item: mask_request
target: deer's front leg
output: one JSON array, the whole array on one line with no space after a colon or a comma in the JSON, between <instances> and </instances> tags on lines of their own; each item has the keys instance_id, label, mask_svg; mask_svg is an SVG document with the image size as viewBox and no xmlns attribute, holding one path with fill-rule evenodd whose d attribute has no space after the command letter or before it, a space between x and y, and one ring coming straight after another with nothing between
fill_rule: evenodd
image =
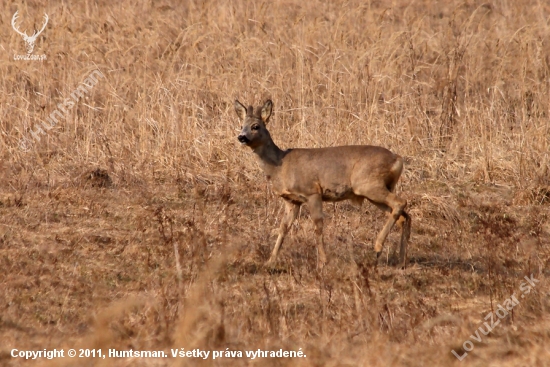
<instances>
[{"instance_id":1,"label":"deer's front leg","mask_svg":"<svg viewBox=\"0 0 550 367\"><path fill-rule=\"evenodd\" d=\"M323 232L323 219L322 200L322 196L319 194L309 196L308 201L308 205L310 212L310 214L315 226L315 230L318 252L318 265L320 269L326 264L327 260L325 251L324 247Z\"/></svg>"},{"instance_id":2,"label":"deer's front leg","mask_svg":"<svg viewBox=\"0 0 550 367\"><path fill-rule=\"evenodd\" d=\"M289 201L285 200L285 215L281 223L279 230L279 234L276 243L269 260L268 260L267 264L273 264L276 260L277 254L290 227L297 216L299 211L300 206Z\"/></svg>"}]
</instances>

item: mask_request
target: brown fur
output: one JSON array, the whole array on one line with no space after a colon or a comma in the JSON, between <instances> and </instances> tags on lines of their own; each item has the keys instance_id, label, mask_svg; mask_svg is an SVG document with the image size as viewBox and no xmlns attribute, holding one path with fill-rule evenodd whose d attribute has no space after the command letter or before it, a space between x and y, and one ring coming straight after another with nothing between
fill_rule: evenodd
<instances>
[{"instance_id":1,"label":"brown fur","mask_svg":"<svg viewBox=\"0 0 550 367\"><path fill-rule=\"evenodd\" d=\"M400 262L405 267L407 242L410 235L410 217L404 210L408 202L393 193L403 169L403 158L382 147L365 145L357 146L345 146L310 149L294 149L282 150L275 145L266 127L272 112L272 103L269 99L264 105L255 109L251 105L247 108L236 100L235 110L243 122L242 130L238 138L241 143L250 147L258 157L260 164L268 179L272 181L273 191L285 200L286 213L281 223L278 238L268 263L275 262L277 255L290 226L297 216L300 204L307 203L313 220L315 224L320 266L326 264L326 255L324 250L322 201L339 201L347 199L359 204L366 198L375 205L389 214L389 218L375 241L375 251L379 257L384 241L397 221L402 228L400 251Z\"/></svg>"}]
</instances>

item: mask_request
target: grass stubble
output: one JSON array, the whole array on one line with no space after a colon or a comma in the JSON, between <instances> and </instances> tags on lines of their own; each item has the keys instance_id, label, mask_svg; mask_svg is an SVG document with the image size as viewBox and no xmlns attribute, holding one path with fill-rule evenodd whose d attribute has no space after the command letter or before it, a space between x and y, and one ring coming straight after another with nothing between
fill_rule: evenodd
<instances>
[{"instance_id":1,"label":"grass stubble","mask_svg":"<svg viewBox=\"0 0 550 367\"><path fill-rule=\"evenodd\" d=\"M366 1L168 1L5 2L0 4L1 38L0 151L0 365L93 366L259 365L394 366L403 365L544 366L549 364L550 177L549 166L550 5L534 1ZM347 203L325 204L325 230L329 264L321 273L316 270L316 255L307 208L303 208L272 271L264 269L282 213L282 203L273 196L250 151L237 146L238 121L231 105L236 98L257 105L269 97L275 102L275 116L268 128L281 148L369 144L384 146L406 157L406 168L398 189L408 201L413 223L407 270L391 265L398 235L394 230L386 243L383 263L374 268L372 244L384 216L368 204L360 210ZM166 350L170 348L221 350L303 350L307 359L148 360L144 359L23 361L9 357L10 349L99 348ZM532 274L541 283L460 363L453 355L499 303L518 290L524 276ZM97 67L106 76L26 153L17 145ZM31 29L47 12L50 22L34 49L48 56L45 62L13 61L13 54L25 53L23 39L10 29L11 16L19 9L21 29Z\"/></svg>"}]
</instances>

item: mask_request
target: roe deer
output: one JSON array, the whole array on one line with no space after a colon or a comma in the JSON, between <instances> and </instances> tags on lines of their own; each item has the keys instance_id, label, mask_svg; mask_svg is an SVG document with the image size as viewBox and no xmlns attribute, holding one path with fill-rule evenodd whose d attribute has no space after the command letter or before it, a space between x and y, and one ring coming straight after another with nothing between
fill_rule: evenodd
<instances>
[{"instance_id":1,"label":"roe deer","mask_svg":"<svg viewBox=\"0 0 550 367\"><path fill-rule=\"evenodd\" d=\"M318 266L322 267L327 261L323 241L323 222L322 201L339 201L348 199L360 205L365 198L381 209L389 214L389 218L376 239L374 250L379 258L383 244L391 229L398 220L402 228L400 248L400 264L405 267L407 243L410 235L411 218L404 210L408 202L393 193L403 169L403 158L382 147L365 145L302 149L288 149L283 151L275 145L266 127L272 113L273 103L268 99L263 106L247 108L236 99L234 105L237 114L244 124L238 138L240 143L251 148L257 156L261 167L272 184L273 191L284 199L286 213L281 223L277 240L267 264L274 263L285 236L298 213L301 204L307 203L314 224L318 251Z\"/></svg>"}]
</instances>

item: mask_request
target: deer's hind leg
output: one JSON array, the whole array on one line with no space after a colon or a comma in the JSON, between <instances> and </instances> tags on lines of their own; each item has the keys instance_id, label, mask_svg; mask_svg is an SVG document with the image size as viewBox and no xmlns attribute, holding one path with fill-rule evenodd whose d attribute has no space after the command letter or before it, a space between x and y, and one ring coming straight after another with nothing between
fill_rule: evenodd
<instances>
[{"instance_id":1,"label":"deer's hind leg","mask_svg":"<svg viewBox=\"0 0 550 367\"><path fill-rule=\"evenodd\" d=\"M390 231L399 219L399 223L402 228L402 235L400 253L400 261L404 266L406 250L406 242L403 241L405 236L402 225L404 221L399 218L403 217L405 224L410 224L410 218L404 210L407 204L406 200L399 197L389 190L386 186L376 187L369 186L365 187L360 187L355 190L356 194L364 196L375 205L384 211L389 213L388 219L383 228L376 238L374 249L378 258L381 253L383 245Z\"/></svg>"},{"instance_id":2,"label":"deer's hind leg","mask_svg":"<svg viewBox=\"0 0 550 367\"><path fill-rule=\"evenodd\" d=\"M399 218L395 223L398 227L399 232L401 232L400 247L399 257L400 265L404 267L406 264L406 256L408 241L410 236L411 226L411 219L408 213L404 209L399 217ZM370 200L369 201L373 204L379 208L383 211L387 213L388 217L392 217L392 211L390 207L384 204L377 203ZM376 253L379 257L380 252Z\"/></svg>"}]
</instances>

